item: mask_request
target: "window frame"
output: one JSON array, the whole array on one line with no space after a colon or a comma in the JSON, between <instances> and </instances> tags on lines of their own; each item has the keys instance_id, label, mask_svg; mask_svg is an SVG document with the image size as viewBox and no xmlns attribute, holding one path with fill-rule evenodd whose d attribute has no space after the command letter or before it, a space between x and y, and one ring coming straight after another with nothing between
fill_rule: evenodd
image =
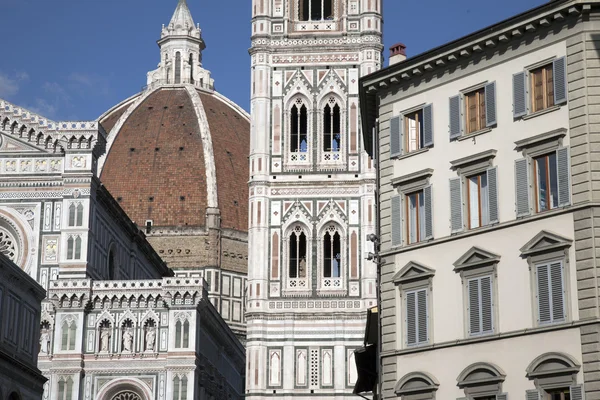
<instances>
[{"instance_id":1,"label":"window frame","mask_svg":"<svg viewBox=\"0 0 600 400\"><path fill-rule=\"evenodd\" d=\"M487 105L485 95L485 85L464 93L463 94L464 103L465 127L463 135L470 135L472 134L488 128L486 121L486 107ZM476 117L475 115L476 127L474 130L470 130L470 122L471 120L469 100L471 96L475 96L475 103ZM481 109L483 106L483 114ZM483 125L481 120L483 117Z\"/></svg>"},{"instance_id":2,"label":"window frame","mask_svg":"<svg viewBox=\"0 0 600 400\"><path fill-rule=\"evenodd\" d=\"M319 293L330 295L334 294L343 295L347 293L347 289L346 285L348 273L348 259L349 255L348 248L348 233L343 227L340 221L332 220L328 220L319 226L317 231L319 232L317 248L317 256L318 260L317 267L317 289ZM339 234L340 240L340 253L341 259L339 265L339 277L325 277L324 243L325 234L333 228L335 228L335 232ZM328 284L328 279L331 282Z\"/></svg>"},{"instance_id":3,"label":"window frame","mask_svg":"<svg viewBox=\"0 0 600 400\"><path fill-rule=\"evenodd\" d=\"M298 22L320 22L332 20L332 21L336 19L336 4L335 0L298 0L297 6L298 16ZM320 2L321 18L317 19L312 19L313 9L312 4L316 1ZM331 18L325 17L326 5L328 1L331 8ZM305 11L303 5L308 4L307 8L308 16L303 15Z\"/></svg>"},{"instance_id":4,"label":"window frame","mask_svg":"<svg viewBox=\"0 0 600 400\"><path fill-rule=\"evenodd\" d=\"M314 110L311 106L312 103L303 95L295 95L287 101L287 108L285 112L284 119L285 123L282 124L284 134L282 144L284 150L286 163L285 165L288 170L294 170L300 168L306 168L311 167L313 158L312 154L314 149L313 142L313 131L312 127ZM293 110L294 106L297 108L298 146L297 150L301 150L302 118L301 113L302 107L306 107L306 151L292 151L292 144L293 128L292 119L294 115Z\"/></svg>"},{"instance_id":5,"label":"window frame","mask_svg":"<svg viewBox=\"0 0 600 400\"><path fill-rule=\"evenodd\" d=\"M347 115L346 104L338 94L331 92L323 96L319 102L319 106L317 115L318 125L317 145L318 153L317 157L320 168L333 168L338 169L344 167L345 169L347 150L347 138L346 134L347 126ZM326 117L325 108L330 106L331 132L331 141L333 142L333 134L339 134L338 145L338 151L325 150L326 138ZM334 132L335 122L334 113L335 107L339 107L339 119L338 124L339 132Z\"/></svg>"},{"instance_id":6,"label":"window frame","mask_svg":"<svg viewBox=\"0 0 600 400\"><path fill-rule=\"evenodd\" d=\"M558 155L556 151L552 151L541 155L531 156L531 163L533 179L533 185L532 187L536 214L559 208L558 194L559 190L558 185ZM546 188L546 204L551 206L541 211L540 202L540 194L541 190L539 185L538 170L539 161L542 157L545 161L546 181L547 190ZM550 166L550 157L553 155L555 159L555 165L556 193L557 201L553 208L551 205L553 196L552 191L552 172Z\"/></svg>"},{"instance_id":7,"label":"window frame","mask_svg":"<svg viewBox=\"0 0 600 400\"><path fill-rule=\"evenodd\" d=\"M425 152L434 146L434 128L433 103L424 103L402 111L397 115L390 117L390 158L400 159ZM409 136L408 135L408 120L407 116L415 114L422 115L423 120L421 133L421 124L418 125L420 129L418 133L419 141L418 149L408 151Z\"/></svg>"},{"instance_id":8,"label":"window frame","mask_svg":"<svg viewBox=\"0 0 600 400\"><path fill-rule=\"evenodd\" d=\"M498 125L497 110L496 81L484 81L470 87L460 90L458 94L449 98L450 125L449 123L450 142L456 140L460 141L471 137L489 132ZM470 114L469 110L468 97L473 94L477 94L476 98L482 98L483 102L478 100L477 109L477 127L474 131L469 130ZM484 110L483 116L481 116L481 106Z\"/></svg>"},{"instance_id":9,"label":"window frame","mask_svg":"<svg viewBox=\"0 0 600 400\"><path fill-rule=\"evenodd\" d=\"M282 295L292 295L299 292L307 292L312 291L312 271L314 267L312 263L313 251L313 241L312 231L308 222L296 220L281 229L284 233L281 237L281 256L282 258L280 275L283 281L282 290ZM304 278L291 278L289 273L290 251L290 238L292 233L299 230L303 232L306 238L306 273Z\"/></svg>"}]
</instances>

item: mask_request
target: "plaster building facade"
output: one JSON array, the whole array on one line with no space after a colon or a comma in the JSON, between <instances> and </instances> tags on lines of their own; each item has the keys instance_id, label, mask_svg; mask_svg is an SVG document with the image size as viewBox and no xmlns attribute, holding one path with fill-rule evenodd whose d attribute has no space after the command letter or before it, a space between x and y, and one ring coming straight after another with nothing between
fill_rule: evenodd
<instances>
[{"instance_id":1,"label":"plaster building facade","mask_svg":"<svg viewBox=\"0 0 600 400\"><path fill-rule=\"evenodd\" d=\"M41 303L45 296L45 292L40 285L3 254L0 254L0 400L37 400L42 398L46 379L38 368L38 341L40 329Z\"/></svg>"},{"instance_id":2,"label":"plaster building facade","mask_svg":"<svg viewBox=\"0 0 600 400\"><path fill-rule=\"evenodd\" d=\"M598 265L598 80L600 61L600 9L595 1L556 0L370 75L361 80L361 108L367 149L374 141L379 154L382 285L380 310L382 335L380 384L383 398L437 399L600 399L599 370L600 311L597 285Z\"/></svg>"},{"instance_id":3,"label":"plaster building facade","mask_svg":"<svg viewBox=\"0 0 600 400\"><path fill-rule=\"evenodd\" d=\"M178 277L203 278L207 280L209 297L224 319L243 342L245 335L245 290L247 285L248 177L248 160L250 133L249 115L240 107L216 91L209 71L202 67L202 52L205 46L199 25L195 24L185 0L179 0L169 25L163 27L158 41L160 60L158 68L147 74L147 85L143 91L121 102L100 116L99 121L106 130L106 155L98 161L98 175L125 212L145 233L149 242Z\"/></svg>"},{"instance_id":4,"label":"plaster building facade","mask_svg":"<svg viewBox=\"0 0 600 400\"><path fill-rule=\"evenodd\" d=\"M374 264L364 261L365 252L371 250L364 237L375 230L374 198L375 170L362 145L359 121L358 86L359 77L379 69L381 61L382 25L381 2L377 0L252 0L251 91L251 111L252 125L250 149L249 258L247 370L246 396L253 399L309 396L314 399L337 398L354 398L351 393L356 381L354 350L362 346L367 308L376 304L376 270Z\"/></svg>"}]
</instances>

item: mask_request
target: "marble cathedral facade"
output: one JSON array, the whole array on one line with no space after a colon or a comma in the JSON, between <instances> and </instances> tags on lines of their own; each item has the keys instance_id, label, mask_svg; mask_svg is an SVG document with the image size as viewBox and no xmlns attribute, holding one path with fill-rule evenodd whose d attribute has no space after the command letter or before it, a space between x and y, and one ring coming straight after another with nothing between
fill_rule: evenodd
<instances>
[{"instance_id":1,"label":"marble cathedral facade","mask_svg":"<svg viewBox=\"0 0 600 400\"><path fill-rule=\"evenodd\" d=\"M353 351L362 345L367 307L376 305L376 267L364 257L373 248L365 236L375 232L375 168L362 146L359 118L358 79L380 68L382 45L381 0L252 0L251 92L251 115L252 121L250 163L249 279L247 313L247 347L246 396L253 399L309 396L314 399L351 398L356 375Z\"/></svg>"}]
</instances>

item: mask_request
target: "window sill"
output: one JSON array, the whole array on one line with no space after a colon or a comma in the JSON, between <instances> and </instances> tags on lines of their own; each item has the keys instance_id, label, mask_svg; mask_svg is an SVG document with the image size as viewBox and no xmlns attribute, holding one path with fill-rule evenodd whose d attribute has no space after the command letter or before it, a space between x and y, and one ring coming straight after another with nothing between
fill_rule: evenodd
<instances>
[{"instance_id":1,"label":"window sill","mask_svg":"<svg viewBox=\"0 0 600 400\"><path fill-rule=\"evenodd\" d=\"M462 135L456 139L456 140L460 142L461 141L467 140L475 137L481 135L485 134L492 131L493 128L486 128L478 131L467 134Z\"/></svg>"},{"instance_id":2,"label":"window sill","mask_svg":"<svg viewBox=\"0 0 600 400\"><path fill-rule=\"evenodd\" d=\"M551 107L550 107L521 117L522 120L526 120L537 117L538 116L550 113L555 111L561 108L562 105L556 105Z\"/></svg>"},{"instance_id":3,"label":"window sill","mask_svg":"<svg viewBox=\"0 0 600 400\"><path fill-rule=\"evenodd\" d=\"M401 160L404 159L421 154L426 152L429 151L430 147L426 147L421 149L407 153L403 154L394 158L397 160Z\"/></svg>"}]
</instances>

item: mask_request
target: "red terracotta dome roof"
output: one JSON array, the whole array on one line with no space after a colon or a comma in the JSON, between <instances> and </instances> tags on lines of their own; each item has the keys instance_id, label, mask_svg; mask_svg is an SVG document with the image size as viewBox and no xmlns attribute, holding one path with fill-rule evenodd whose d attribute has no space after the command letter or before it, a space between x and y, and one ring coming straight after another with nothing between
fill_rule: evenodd
<instances>
[{"instance_id":1,"label":"red terracotta dome roof","mask_svg":"<svg viewBox=\"0 0 600 400\"><path fill-rule=\"evenodd\" d=\"M192 87L165 87L143 93L118 105L101 117L100 122L109 133L106 157L99 162L100 179L128 214L139 226L143 226L146 220L152 220L155 226L205 226L207 209L217 206L221 213L221 227L247 232L248 166L247 157L249 153L250 127L248 115L228 100L214 92L202 91Z\"/></svg>"}]
</instances>

